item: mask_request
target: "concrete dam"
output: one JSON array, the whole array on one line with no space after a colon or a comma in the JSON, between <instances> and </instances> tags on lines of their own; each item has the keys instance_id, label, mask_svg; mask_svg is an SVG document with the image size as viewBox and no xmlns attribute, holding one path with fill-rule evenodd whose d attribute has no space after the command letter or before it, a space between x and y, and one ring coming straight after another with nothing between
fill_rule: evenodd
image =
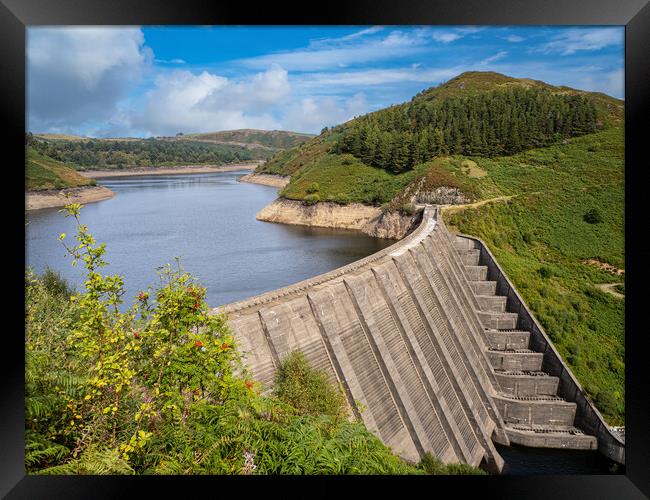
<instances>
[{"instance_id":1,"label":"concrete dam","mask_svg":"<svg viewBox=\"0 0 650 500\"><path fill-rule=\"evenodd\" d=\"M215 309L227 314L244 361L256 379L269 389L280 361L294 349L303 352L313 367L324 371L332 382L343 388L353 415L402 458L416 462L428 451L446 463L461 462L499 472L504 462L493 444L589 450L597 450L618 463L625 463L625 440L609 428L483 242L470 236L450 234L434 206L425 206L417 226L405 238L379 252L348 265L304 281Z\"/></svg>"}]
</instances>

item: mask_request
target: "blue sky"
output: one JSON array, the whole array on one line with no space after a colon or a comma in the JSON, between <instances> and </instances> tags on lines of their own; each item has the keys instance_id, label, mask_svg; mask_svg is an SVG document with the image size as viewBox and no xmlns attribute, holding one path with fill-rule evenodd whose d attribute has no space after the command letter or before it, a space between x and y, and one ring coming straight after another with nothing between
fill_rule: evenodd
<instances>
[{"instance_id":1,"label":"blue sky","mask_svg":"<svg viewBox=\"0 0 650 500\"><path fill-rule=\"evenodd\" d=\"M154 27L28 27L27 54L28 74L27 118L29 131L86 135L94 137L138 136L143 137L244 128L279 129L315 133L364 113L409 100L417 92L445 81L464 71L495 71L516 77L539 79L552 84L602 92L620 98L624 97L624 27L519 26L505 27L459 26L384 26L226 27L222 26Z\"/></svg>"}]
</instances>

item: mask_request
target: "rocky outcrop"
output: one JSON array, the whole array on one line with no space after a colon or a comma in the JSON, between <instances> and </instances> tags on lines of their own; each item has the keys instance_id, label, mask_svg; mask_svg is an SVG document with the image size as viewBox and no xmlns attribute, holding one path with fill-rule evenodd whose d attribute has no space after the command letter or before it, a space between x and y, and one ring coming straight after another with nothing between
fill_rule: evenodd
<instances>
[{"instance_id":1,"label":"rocky outcrop","mask_svg":"<svg viewBox=\"0 0 650 500\"><path fill-rule=\"evenodd\" d=\"M263 221L317 227L358 230L375 237L394 239L401 239L410 230L417 215L411 216L404 216L397 213L385 213L379 208L356 203L345 205L329 202L321 202L311 205L307 205L300 201L279 198L265 207L257 214L256 218Z\"/></svg>"},{"instance_id":2,"label":"rocky outcrop","mask_svg":"<svg viewBox=\"0 0 650 500\"><path fill-rule=\"evenodd\" d=\"M431 191L417 192L415 202L419 203L445 205L466 204L469 201L460 189L453 187L441 186Z\"/></svg>"},{"instance_id":3,"label":"rocky outcrop","mask_svg":"<svg viewBox=\"0 0 650 500\"><path fill-rule=\"evenodd\" d=\"M260 174L252 173L243 176L239 178L239 182L245 182L259 184L274 187L283 188L288 184L290 180L290 176L285 176L269 174Z\"/></svg>"},{"instance_id":4,"label":"rocky outcrop","mask_svg":"<svg viewBox=\"0 0 650 500\"><path fill-rule=\"evenodd\" d=\"M409 216L394 212L382 212L379 216L368 221L360 230L364 233L374 237L392 239L401 239L413 228L420 215L419 213Z\"/></svg>"}]
</instances>

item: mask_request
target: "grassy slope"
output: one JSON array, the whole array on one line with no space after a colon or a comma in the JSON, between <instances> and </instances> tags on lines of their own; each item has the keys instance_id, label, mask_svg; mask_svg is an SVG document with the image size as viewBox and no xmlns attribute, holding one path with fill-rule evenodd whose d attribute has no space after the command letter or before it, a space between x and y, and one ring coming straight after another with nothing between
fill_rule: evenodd
<instances>
[{"instance_id":1,"label":"grassy slope","mask_svg":"<svg viewBox=\"0 0 650 500\"><path fill-rule=\"evenodd\" d=\"M25 174L26 190L33 191L52 189L61 189L69 187L75 187L86 186L95 184L94 180L81 176L71 167L67 165L40 154L32 149L28 149L27 153Z\"/></svg>"}]
</instances>

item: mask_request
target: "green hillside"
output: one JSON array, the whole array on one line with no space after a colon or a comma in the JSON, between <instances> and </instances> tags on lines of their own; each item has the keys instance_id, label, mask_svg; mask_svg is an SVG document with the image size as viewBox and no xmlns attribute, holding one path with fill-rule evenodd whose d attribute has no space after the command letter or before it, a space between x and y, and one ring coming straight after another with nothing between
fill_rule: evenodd
<instances>
[{"instance_id":1,"label":"green hillside","mask_svg":"<svg viewBox=\"0 0 650 500\"><path fill-rule=\"evenodd\" d=\"M483 239L511 278L588 393L611 424L624 423L624 300L596 286L625 280L606 268L624 270L624 157L623 102L602 94L552 86L542 82L491 73L464 73L440 86L421 92L409 102L363 116L328 130L301 146L277 154L256 170L262 172L291 175L291 182L279 193L288 199L381 205L390 210L403 210L414 202L450 203L439 195L440 188L458 194L458 204L442 212L449 227ZM486 123L496 130L491 136Z\"/></svg>"},{"instance_id":2,"label":"green hillside","mask_svg":"<svg viewBox=\"0 0 650 500\"><path fill-rule=\"evenodd\" d=\"M25 174L25 188L29 191L33 191L95 185L95 181L80 175L70 166L43 155L39 153L32 148L28 148L26 153Z\"/></svg>"},{"instance_id":3,"label":"green hillside","mask_svg":"<svg viewBox=\"0 0 650 500\"><path fill-rule=\"evenodd\" d=\"M30 145L39 152L60 161L76 165L79 170L183 165L194 164L222 164L265 159L283 149L295 146L310 139L310 135L281 131L268 131L247 129L203 134L178 135L173 137L161 137L144 139L136 138L120 138L98 139L74 136L47 134L30 135Z\"/></svg>"},{"instance_id":4,"label":"green hillside","mask_svg":"<svg viewBox=\"0 0 650 500\"><path fill-rule=\"evenodd\" d=\"M287 131L271 130L273 131L250 129L233 130L205 133L189 134L182 136L183 138L208 142L225 143L263 147L275 150L291 148L310 140L314 135Z\"/></svg>"},{"instance_id":5,"label":"green hillside","mask_svg":"<svg viewBox=\"0 0 650 500\"><path fill-rule=\"evenodd\" d=\"M623 102L602 94L554 86L528 79L516 79L495 73L469 72L461 75L439 86L421 92L410 101L365 115L338 126L295 148L276 154L256 170L262 172L289 175L297 174L306 186L317 162L321 168L335 167L339 155L349 153L366 165L397 175L418 170L418 166L436 157L452 155L487 156L509 155L531 149L559 143L571 138L622 125L623 115ZM368 202L368 197L380 203L387 201L384 186L378 186L378 193L368 196L354 197L351 201ZM303 199L308 193L294 189L286 191L289 198ZM333 168L331 182L336 183L338 170Z\"/></svg>"}]
</instances>

